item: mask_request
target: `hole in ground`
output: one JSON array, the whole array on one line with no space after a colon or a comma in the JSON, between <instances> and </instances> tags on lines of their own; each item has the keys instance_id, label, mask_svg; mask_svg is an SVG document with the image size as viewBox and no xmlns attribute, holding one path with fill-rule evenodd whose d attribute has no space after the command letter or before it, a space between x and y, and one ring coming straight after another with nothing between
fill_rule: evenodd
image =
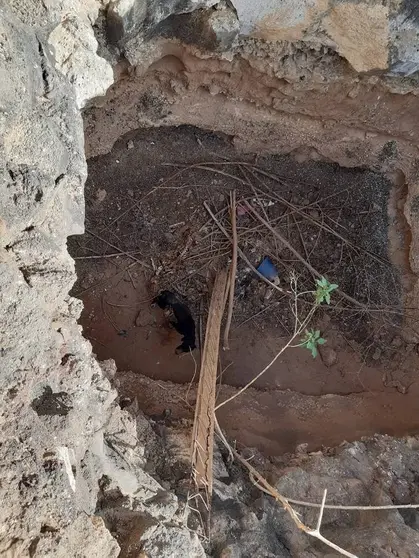
<instances>
[{"instance_id":1,"label":"hole in ground","mask_svg":"<svg viewBox=\"0 0 419 558\"><path fill-rule=\"evenodd\" d=\"M138 398L141 408L150 415L160 415L169 407L174 418L190 416L194 398L194 388L188 384L198 376L199 351L178 357L174 352L181 339L160 309L151 307L151 300L162 289L174 290L186 299L200 329L205 327L211 281L215 268L228 264L232 248L202 205L205 200L223 225L229 230L228 193L236 188L238 204L237 219L240 247L255 267L268 255L278 269L281 287L288 289L290 274L297 273L300 292L313 290L315 277L271 232L247 210L246 201L296 249L305 261L358 302L353 304L335 293L330 307L321 307L310 327L320 329L327 342L316 360L303 348L289 349L250 390L219 411L220 419L232 437L273 454L293 449L297 443L309 442L310 449L377 432L399 435L416 430L419 425L414 408L415 393L414 374L418 358L415 345L406 343L401 335L402 311L402 273L391 264L387 256L389 230L388 207L392 184L381 175L362 169L345 169L333 164L305 161L297 163L293 157L236 154L229 138L186 127L140 130L122 137L109 154L88 160L89 176L86 186L86 234L69 239L69 249L76 261L78 280L71 293L85 302L80 324L100 360L113 358L117 363L121 397ZM244 386L273 358L293 329L294 318L289 296L277 292L259 280L245 262L239 259L230 351L220 353L220 398L231 395L233 387ZM313 295L302 295L301 316L309 310ZM179 385L174 387L162 386L154 380L169 380ZM397 218L393 216L390 229L396 226Z\"/></svg>"}]
</instances>

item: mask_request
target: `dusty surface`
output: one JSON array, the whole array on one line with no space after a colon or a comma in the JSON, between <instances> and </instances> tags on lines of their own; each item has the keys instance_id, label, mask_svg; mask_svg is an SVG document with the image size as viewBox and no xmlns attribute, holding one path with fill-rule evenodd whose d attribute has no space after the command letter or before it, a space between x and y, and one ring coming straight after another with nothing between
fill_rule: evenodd
<instances>
[{"instance_id":1,"label":"dusty surface","mask_svg":"<svg viewBox=\"0 0 419 558\"><path fill-rule=\"evenodd\" d=\"M407 396L396 392L378 393L374 391L343 396L331 394L320 396L305 395L291 390L283 391L274 389L262 390L250 389L219 409L217 413L220 423L230 438L236 440L240 448L255 447L266 455L280 455L286 452L293 452L299 444L308 444L309 449L315 451L322 447L335 446L343 440L353 441L377 432L397 436L419 431L419 421L416 414L418 391L412 387ZM157 381L131 373L122 372L117 374L119 395L131 401L136 398L140 407L149 416L162 417L167 409L174 418L193 418L193 407L196 396L195 386L174 384ZM237 394L237 389L227 386L219 388L217 403Z\"/></svg>"},{"instance_id":2,"label":"dusty surface","mask_svg":"<svg viewBox=\"0 0 419 558\"><path fill-rule=\"evenodd\" d=\"M71 239L68 246L75 258L79 278L72 292L83 300L84 310L80 322L99 359L114 358L120 371L121 397L139 398L143 410L150 414L161 414L166 407L179 416L189 416L187 408L171 397L171 387L145 390L141 379L135 383L136 374L182 384L198 380L199 352L179 357L173 353L180 340L160 309L151 307L151 300L161 288L176 288L189 303L198 325L206 322L209 283L215 267L226 264L231 249L212 223L202 204L206 200L229 231L227 203L229 189L236 188L238 199L248 199L317 269L339 284L344 292L367 306L364 311L337 296L329 308L322 308L311 326L319 327L327 341L316 360L303 348L290 349L254 384L259 390L220 411L220 419L231 437L269 452L291 451L298 443L309 442L311 448L336 444L341 439L353 439L376 432L403 434L419 428L415 416L417 352L415 344L407 344L400 335L401 290L399 269L391 264L386 253L389 233L387 210L392 201L390 183L375 173L347 170L329 164L299 163L293 158L241 156L241 160L281 178L279 184L242 167L239 174L232 165L222 165L222 157L239 160L227 138L213 136L192 128L139 131L122 138L109 155L90 160L87 186L87 234ZM229 386L244 386L272 359L294 325L289 298L262 283L245 264L239 262L230 350L220 354L220 383ZM277 264L283 288L287 288L290 271L298 272L301 290L310 290L313 279L293 256L247 213L238 212L239 244L255 267L266 254ZM168 165L198 163L215 160L222 175L195 168L179 173L179 168ZM233 180L234 176L249 178L250 186ZM347 397L311 397L329 394L351 395ZM124 380L124 370L132 370L128 380ZM278 199L285 199L291 206L282 206ZM318 227L332 227L333 234ZM246 432L240 427L246 420Z\"/></svg>"}]
</instances>

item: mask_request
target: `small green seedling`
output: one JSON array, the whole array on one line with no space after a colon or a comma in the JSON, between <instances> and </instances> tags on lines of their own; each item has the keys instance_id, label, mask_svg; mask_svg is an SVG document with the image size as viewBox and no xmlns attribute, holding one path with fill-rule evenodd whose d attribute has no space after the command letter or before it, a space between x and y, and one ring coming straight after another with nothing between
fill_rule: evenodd
<instances>
[{"instance_id":1,"label":"small green seedling","mask_svg":"<svg viewBox=\"0 0 419 558\"><path fill-rule=\"evenodd\" d=\"M330 296L333 291L338 288L338 284L331 284L326 278L322 277L321 279L317 279L316 282L315 300L318 305L325 302L329 305L331 300Z\"/></svg>"},{"instance_id":2,"label":"small green seedling","mask_svg":"<svg viewBox=\"0 0 419 558\"><path fill-rule=\"evenodd\" d=\"M321 337L320 330L315 330L311 329L305 331L305 337L302 338L301 346L302 346L311 351L313 358L317 357L318 352L317 345L322 345L327 341Z\"/></svg>"}]
</instances>

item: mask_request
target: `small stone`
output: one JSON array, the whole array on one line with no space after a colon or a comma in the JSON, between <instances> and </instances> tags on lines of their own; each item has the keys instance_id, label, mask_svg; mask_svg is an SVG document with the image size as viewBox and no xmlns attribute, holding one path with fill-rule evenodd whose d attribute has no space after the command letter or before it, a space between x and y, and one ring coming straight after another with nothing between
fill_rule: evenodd
<instances>
[{"instance_id":1,"label":"small stone","mask_svg":"<svg viewBox=\"0 0 419 558\"><path fill-rule=\"evenodd\" d=\"M107 193L108 192L104 189L99 188L96 192L96 199L98 203L99 203L103 202L106 197Z\"/></svg>"},{"instance_id":2,"label":"small stone","mask_svg":"<svg viewBox=\"0 0 419 558\"><path fill-rule=\"evenodd\" d=\"M360 91L360 88L358 84L351 89L349 91L347 94L349 98L353 99L357 97Z\"/></svg>"},{"instance_id":3,"label":"small stone","mask_svg":"<svg viewBox=\"0 0 419 558\"><path fill-rule=\"evenodd\" d=\"M377 361L378 360L380 359L382 352L380 348L378 347L377 347L372 355L372 359Z\"/></svg>"},{"instance_id":4,"label":"small stone","mask_svg":"<svg viewBox=\"0 0 419 558\"><path fill-rule=\"evenodd\" d=\"M134 142L131 140L129 140L127 144L127 149L133 149L134 147Z\"/></svg>"},{"instance_id":5,"label":"small stone","mask_svg":"<svg viewBox=\"0 0 419 558\"><path fill-rule=\"evenodd\" d=\"M176 240L175 236L170 232L166 232L165 234L164 232L164 236L166 240L169 244L174 244Z\"/></svg>"},{"instance_id":6,"label":"small stone","mask_svg":"<svg viewBox=\"0 0 419 558\"><path fill-rule=\"evenodd\" d=\"M274 291L273 290L271 287L267 287L263 298L265 302L270 300L270 299L272 296Z\"/></svg>"},{"instance_id":7,"label":"small stone","mask_svg":"<svg viewBox=\"0 0 419 558\"><path fill-rule=\"evenodd\" d=\"M337 363L337 354L335 350L330 347L326 346L320 346L319 349L320 355L323 362L326 367L331 367Z\"/></svg>"},{"instance_id":8,"label":"small stone","mask_svg":"<svg viewBox=\"0 0 419 558\"><path fill-rule=\"evenodd\" d=\"M295 449L295 453L300 455L303 454L307 454L308 447L308 443L302 443L298 445L297 445Z\"/></svg>"},{"instance_id":9,"label":"small stone","mask_svg":"<svg viewBox=\"0 0 419 558\"><path fill-rule=\"evenodd\" d=\"M394 348L401 348L403 344L403 339L399 336L395 336L391 342L391 347Z\"/></svg>"}]
</instances>

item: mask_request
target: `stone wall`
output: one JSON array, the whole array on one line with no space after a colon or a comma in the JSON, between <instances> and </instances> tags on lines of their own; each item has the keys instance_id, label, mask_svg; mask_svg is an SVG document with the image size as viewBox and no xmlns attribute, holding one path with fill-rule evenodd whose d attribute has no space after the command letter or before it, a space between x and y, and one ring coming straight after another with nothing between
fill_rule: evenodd
<instances>
[{"instance_id":1,"label":"stone wall","mask_svg":"<svg viewBox=\"0 0 419 558\"><path fill-rule=\"evenodd\" d=\"M74 263L66 251L67 236L83 232L84 210L83 188L86 177L82 119L79 108L90 98L104 93L114 78L110 65L96 54L97 44L91 25L97 16L99 6L94 3L57 2L49 9L35 1L14 3L0 8L0 125L1 243L0 276L2 432L0 448L1 473L0 554L5 556L110 557L119 555L120 547L96 512L101 482L110 482L137 511L132 513L143 544L151 548L148 556L203 556L203 550L196 536L184 528L184 516L176 520L178 505L176 496L168 493L145 471L144 447L137 443L137 425L114 402L116 394L91 352L91 345L84 340L76 321L81 311L81 302L68 296L75 279ZM171 541L166 554L160 547L166 535L166 523L170 524ZM106 370L110 376L114 368L111 363Z\"/></svg>"}]
</instances>

